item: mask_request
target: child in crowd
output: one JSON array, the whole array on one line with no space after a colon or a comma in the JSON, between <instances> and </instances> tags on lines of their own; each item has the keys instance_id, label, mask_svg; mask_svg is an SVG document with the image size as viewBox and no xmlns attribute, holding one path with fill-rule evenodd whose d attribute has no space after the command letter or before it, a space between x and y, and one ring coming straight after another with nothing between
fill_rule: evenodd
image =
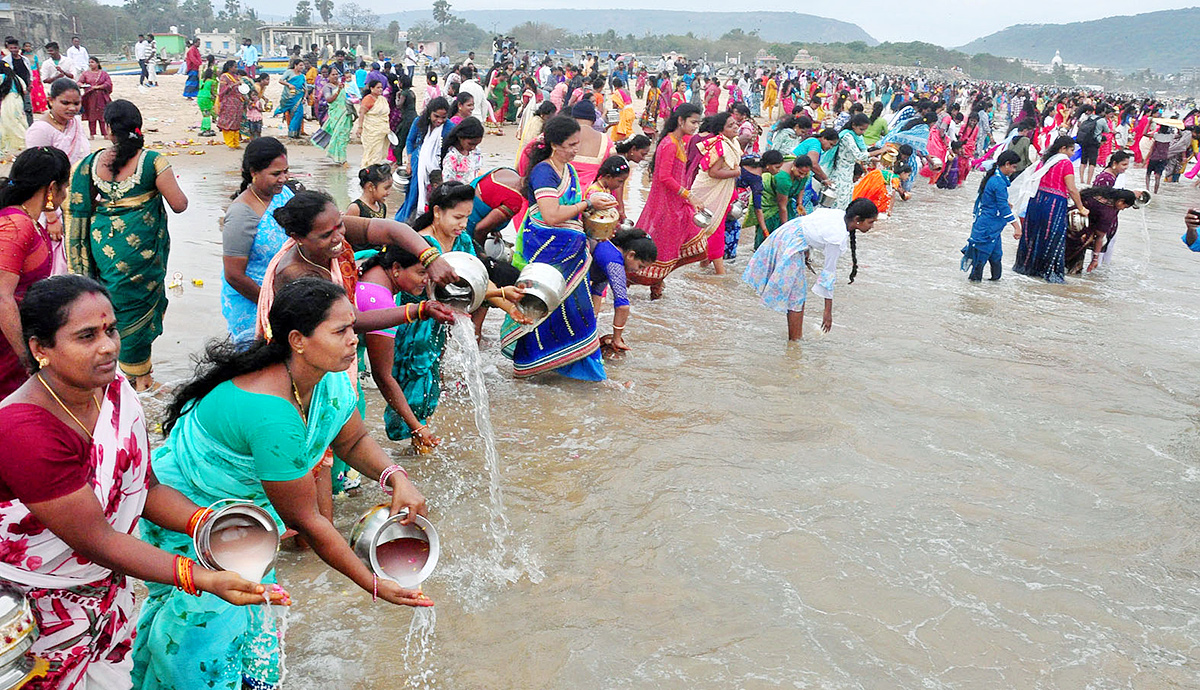
<instances>
[{"instance_id":1,"label":"child in crowd","mask_svg":"<svg viewBox=\"0 0 1200 690\"><path fill-rule=\"evenodd\" d=\"M740 201L746 210L741 218L735 219L731 214L727 214L725 224L725 245L724 258L729 261L735 261L737 254L737 248L743 221L750 218L754 227L761 227L763 223L762 206L762 197L763 187L762 176L764 168L762 161L755 156L748 156L741 160L741 173L737 179L733 201ZM775 151L779 158L783 158L779 151Z\"/></svg>"}]
</instances>

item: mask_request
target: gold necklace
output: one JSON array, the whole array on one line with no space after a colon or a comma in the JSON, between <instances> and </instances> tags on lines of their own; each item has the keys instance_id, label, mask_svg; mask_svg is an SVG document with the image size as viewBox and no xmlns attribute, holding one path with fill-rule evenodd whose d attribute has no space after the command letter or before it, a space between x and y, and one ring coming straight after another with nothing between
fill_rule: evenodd
<instances>
[{"instance_id":1,"label":"gold necklace","mask_svg":"<svg viewBox=\"0 0 1200 690\"><path fill-rule=\"evenodd\" d=\"M315 263L310 260L305 256L301 247L297 244L297 252L302 259L307 263L330 274L332 276L330 269L326 267L323 267Z\"/></svg>"},{"instance_id":2,"label":"gold necklace","mask_svg":"<svg viewBox=\"0 0 1200 690\"><path fill-rule=\"evenodd\" d=\"M69 416L83 431L91 441L93 438L93 434L65 404L50 386L49 386L39 372L36 376L45 389L49 392L52 397ZM93 400L98 411L100 408L100 404L97 396L93 392Z\"/></svg>"},{"instance_id":3,"label":"gold necklace","mask_svg":"<svg viewBox=\"0 0 1200 690\"><path fill-rule=\"evenodd\" d=\"M248 188L252 193L252 194L259 202L264 204L264 206L269 206L269 202L261 197L257 192L252 183Z\"/></svg>"},{"instance_id":4,"label":"gold necklace","mask_svg":"<svg viewBox=\"0 0 1200 690\"><path fill-rule=\"evenodd\" d=\"M293 391L294 397L305 425L307 427L307 414L301 401L301 398L289 365L285 363L285 368L289 376L289 378Z\"/></svg>"}]
</instances>

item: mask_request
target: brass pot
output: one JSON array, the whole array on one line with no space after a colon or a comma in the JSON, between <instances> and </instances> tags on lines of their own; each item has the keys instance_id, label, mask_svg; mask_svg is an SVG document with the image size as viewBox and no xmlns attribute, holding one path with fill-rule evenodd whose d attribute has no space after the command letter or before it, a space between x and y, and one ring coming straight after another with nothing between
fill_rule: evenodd
<instances>
[{"instance_id":1,"label":"brass pot","mask_svg":"<svg viewBox=\"0 0 1200 690\"><path fill-rule=\"evenodd\" d=\"M585 231L589 238L599 241L609 240L615 234L617 226L620 220L620 215L616 208L583 213L583 223Z\"/></svg>"}]
</instances>

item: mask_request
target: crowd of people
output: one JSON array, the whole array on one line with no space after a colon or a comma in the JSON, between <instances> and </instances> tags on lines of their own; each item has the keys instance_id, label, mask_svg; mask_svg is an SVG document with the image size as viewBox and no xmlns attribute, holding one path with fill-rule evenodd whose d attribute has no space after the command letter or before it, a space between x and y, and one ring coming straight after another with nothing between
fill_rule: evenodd
<instances>
[{"instance_id":1,"label":"crowd of people","mask_svg":"<svg viewBox=\"0 0 1200 690\"><path fill-rule=\"evenodd\" d=\"M271 572L261 584L198 566L191 537L215 500L252 500L370 596L406 606L433 605L422 593L379 578L356 557L332 523L333 499L368 478L392 494L391 511L425 514L425 501L406 473L367 432L365 375L383 398L386 436L427 454L441 445L434 420L441 392L441 359L454 311L424 294L459 278L442 253L463 252L477 256L488 273L485 301L471 316L480 338L489 307L504 312L498 340L518 379L552 372L589 382L606 379L604 354L627 353L631 285L646 285L657 300L674 270L697 262L722 275L755 231L743 278L769 308L786 314L788 339L801 339L808 292L824 298L821 329L830 331L840 258L850 254L849 284L858 276L858 240L911 195L953 189L979 173L973 228L961 261L971 280L1000 279L1004 228L1020 239L1014 271L1056 282L1110 259L1119 212L1145 199L1122 185L1130 165L1146 161L1147 176L1194 177L1198 112L1142 98L836 71L756 68L718 77L709 66L665 60L654 70L635 60L587 55L575 64L529 53L498 37L489 70L477 70L472 55L443 74L427 72L423 100L414 91L407 52L399 65L342 52L294 57L273 111L254 51L222 64L189 45L184 98L196 100L203 135L215 124L229 147L241 149L241 182L222 218L222 309L227 331L204 350L195 377L171 391L161 444L153 454L138 392L154 391L152 344L163 332L170 239L168 215L189 205L166 157L146 149L141 111L130 100L110 100L112 84L94 56L85 71L51 44L41 65L11 37L0 70L0 135L20 124L20 151L0 186L0 419L11 441L0 455L0 577L31 595L44 634L35 648L52 666L32 687L269 688L279 682L279 641L258 602L290 600ZM345 208L291 178L288 146L305 136L341 165L354 135L362 142L358 197ZM534 263L554 267L565 283L563 303L537 320L520 308L522 270ZM519 143L512 165L485 169L479 151L488 133L508 124ZM650 170L650 188L640 211L629 203L628 179L642 163ZM1200 252L1200 212L1188 211L1183 242ZM149 594L135 620L130 577L148 582ZM289 138L263 136L263 120L278 116ZM601 335L597 316L608 299L613 305L611 332ZM93 153L82 118L110 142ZM617 230L591 222L601 213L617 220ZM387 201L396 190L404 197L393 214Z\"/></svg>"}]
</instances>

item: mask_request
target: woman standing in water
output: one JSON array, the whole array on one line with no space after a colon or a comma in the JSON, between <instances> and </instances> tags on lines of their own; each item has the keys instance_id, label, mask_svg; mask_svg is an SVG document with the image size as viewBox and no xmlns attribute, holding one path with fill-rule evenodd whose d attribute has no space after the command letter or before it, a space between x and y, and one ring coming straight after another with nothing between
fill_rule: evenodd
<instances>
[{"instance_id":1,"label":"woman standing in water","mask_svg":"<svg viewBox=\"0 0 1200 690\"><path fill-rule=\"evenodd\" d=\"M674 269L680 258L680 251L688 236L694 229L692 214L704 207L692 198L685 179L687 160L687 147L701 122L701 109L691 104L684 104L675 109L665 122L652 164L652 178L651 187L637 225L649 233L658 249L658 259L632 277L634 282L649 285L652 300L662 296L664 278Z\"/></svg>"},{"instance_id":2,"label":"woman standing in water","mask_svg":"<svg viewBox=\"0 0 1200 690\"><path fill-rule=\"evenodd\" d=\"M160 588L183 587L190 599L204 591L233 610L235 605L262 604L264 587L230 572L214 572L145 544L132 534L136 528L187 531L192 518L203 509L160 482L151 467L144 413L135 392L116 372L115 359L121 346L111 304L99 283L80 276L57 276L32 285L20 310L24 353L34 364L34 375L0 404L0 421L6 441L0 455L0 548L5 555L0 565L0 580L15 585L28 596L41 633L30 651L49 662L48 674L22 686L28 690L72 688L130 688L133 660L128 656L133 637L134 587L129 577L147 581ZM285 593L272 592L275 602L286 602Z\"/></svg>"},{"instance_id":3,"label":"woman standing in water","mask_svg":"<svg viewBox=\"0 0 1200 690\"><path fill-rule=\"evenodd\" d=\"M165 282L170 241L165 204L181 214L189 204L165 156L144 149L141 112L129 101L115 100L106 109L105 116L113 146L87 156L76 167L72 175L67 234L67 258L72 272L96 278L110 291L122 340L120 367L136 390L143 391L153 385L151 351L153 342L162 332L162 322L167 306Z\"/></svg>"},{"instance_id":4,"label":"woman standing in water","mask_svg":"<svg viewBox=\"0 0 1200 690\"><path fill-rule=\"evenodd\" d=\"M854 169L856 164L864 164L870 157L862 135L870 125L870 118L862 113L855 113L841 130L836 148L822 159L830 158L832 162L827 166L823 165L828 171L836 197L834 208L841 210L847 209L853 197Z\"/></svg>"},{"instance_id":5,"label":"woman standing in water","mask_svg":"<svg viewBox=\"0 0 1200 690\"><path fill-rule=\"evenodd\" d=\"M427 425L438 404L441 390L441 360L446 338L446 326L442 323L422 321L398 326L395 335L394 360L391 365L392 376L402 390L404 402L402 406L389 406L384 415L388 436L393 440L412 438L413 448L420 453L428 452L437 444ZM466 232L467 222L474 208L475 190L469 185L456 182L449 182L439 186L430 195L430 210L415 218L413 226L430 246L440 252L455 251L475 255L474 243L470 234ZM524 325L530 324L529 319L519 312L512 300L520 299L521 291L511 287L501 289L489 280L485 301L503 310L513 319ZM416 305L422 298L406 291L397 293L397 303L417 311Z\"/></svg>"},{"instance_id":6,"label":"woman standing in water","mask_svg":"<svg viewBox=\"0 0 1200 690\"><path fill-rule=\"evenodd\" d=\"M853 264L848 282L853 283L857 273L856 232L870 232L878 216L878 210L869 199L854 199L844 212L822 208L788 222L771 234L754 254L743 276L743 281L756 290L767 307L787 314L788 340L801 340L807 291L807 274L810 250L816 249L822 252L825 265L812 292L825 299L821 328L825 332L830 332L833 323L832 308L838 258L850 248Z\"/></svg>"},{"instance_id":7,"label":"woman standing in water","mask_svg":"<svg viewBox=\"0 0 1200 690\"><path fill-rule=\"evenodd\" d=\"M1013 270L1020 274L1041 278L1051 283L1063 283L1065 268L1065 240L1068 204L1073 201L1080 215L1087 216L1089 212L1082 202L1075 183L1074 166L1069 157L1075 148L1075 142L1070 136L1058 136L1047 150L1038 166L1022 174L1014 183L1019 189L1014 207L1025 220Z\"/></svg>"},{"instance_id":8,"label":"woman standing in water","mask_svg":"<svg viewBox=\"0 0 1200 690\"><path fill-rule=\"evenodd\" d=\"M711 261L717 275L724 275L724 227L726 215L733 196L736 178L741 174L740 162L742 150L737 140L739 124L729 111L713 116L711 128L715 135L701 143L699 152L700 158L695 180L691 186L691 197L711 212L712 218L708 226L702 229L698 237L702 238L697 259ZM681 263L692 254L690 242L680 249Z\"/></svg>"},{"instance_id":9,"label":"woman standing in water","mask_svg":"<svg viewBox=\"0 0 1200 690\"><path fill-rule=\"evenodd\" d=\"M613 332L611 336L601 337L601 343L619 354L631 349L624 341L624 333L630 313L630 304L627 294L627 274L634 273L657 259L657 251L653 241L645 231L638 228L629 228L617 232L612 239L597 243L593 249L593 258L589 278L594 310L598 313L606 291L611 289L614 311L612 323Z\"/></svg>"},{"instance_id":10,"label":"woman standing in water","mask_svg":"<svg viewBox=\"0 0 1200 690\"><path fill-rule=\"evenodd\" d=\"M32 285L51 275L53 260L53 242L47 230L38 222L43 213L57 217L57 209L66 198L71 166L65 154L56 148L27 149L17 157L7 178L0 178L0 335L0 401L20 387L35 365L27 353L18 306Z\"/></svg>"},{"instance_id":11,"label":"woman standing in water","mask_svg":"<svg viewBox=\"0 0 1200 690\"><path fill-rule=\"evenodd\" d=\"M229 498L251 501L272 515L281 533L286 526L299 532L323 560L371 596L397 605L430 606L434 603L417 590L404 589L390 580L378 578L357 558L335 526L317 510L318 488L313 472L329 446L351 466L392 494L390 512L410 511L405 524L426 513L425 499L369 434L355 406L355 387L345 372L356 359L355 311L342 288L325 279L302 278L282 287L268 317L270 336L241 351L222 343L210 344L193 380L182 387L169 406L163 427L169 438L155 454L154 470L161 482L202 506ZM152 584L138 622L133 685L140 690L208 690L212 688L273 687L281 680L279 641L272 619L259 606L241 610L215 598L183 596L168 587ZM142 539L167 551L184 556L194 556L192 540L185 535L145 525ZM263 579L274 582L274 572Z\"/></svg>"},{"instance_id":12,"label":"woman standing in water","mask_svg":"<svg viewBox=\"0 0 1200 690\"><path fill-rule=\"evenodd\" d=\"M961 269L969 272L969 281L981 282L984 265L991 265L991 281L999 281L1002 270L1002 232L1005 226L1012 224L1014 239L1020 239L1022 230L1009 204L1008 188L1010 179L1021 157L1014 151L1004 151L999 156L980 184L974 207L974 221L967 245L962 249Z\"/></svg>"},{"instance_id":13,"label":"woman standing in water","mask_svg":"<svg viewBox=\"0 0 1200 690\"><path fill-rule=\"evenodd\" d=\"M400 366L401 358L397 356L396 339L401 329L407 334L415 334L420 330L436 332L438 326L422 330L417 323L367 332L363 337L373 379L387 406L385 413L389 437L405 437L399 429L410 430L413 446L419 452L436 447L442 441L432 433L427 423L419 421L408 402L404 386L394 370L408 370L407 366ZM425 311L420 296L424 294L428 283L427 275L417 256L396 246L389 246L364 260L356 290L356 305L360 313L381 309L394 308L398 302L403 302L406 310L416 309L418 316ZM417 354L428 349L418 347L407 350L410 354ZM394 421L388 415L399 416L399 422ZM420 338L414 337L411 342L421 342Z\"/></svg>"},{"instance_id":14,"label":"woman standing in water","mask_svg":"<svg viewBox=\"0 0 1200 690\"><path fill-rule=\"evenodd\" d=\"M553 265L566 279L565 298L561 305L531 330L510 317L505 319L501 339L502 351L514 361L514 377L523 378L553 370L571 378L596 381L605 379L593 309L586 280L590 257L587 239L582 227L581 215L585 210L615 208L615 199L602 199L594 202L583 199L583 187L571 163L580 144L578 120L557 116L546 123L541 142L534 145L526 191L529 207L520 230L516 261L522 266L533 260Z\"/></svg>"},{"instance_id":15,"label":"woman standing in water","mask_svg":"<svg viewBox=\"0 0 1200 690\"><path fill-rule=\"evenodd\" d=\"M268 264L286 240L286 234L275 220L272 212L292 198L294 193L286 184L290 178L286 147L274 137L262 137L249 143L243 156L241 188L227 209L222 224L223 260L222 309L232 341L242 346L249 345L253 340L258 297Z\"/></svg>"}]
</instances>

